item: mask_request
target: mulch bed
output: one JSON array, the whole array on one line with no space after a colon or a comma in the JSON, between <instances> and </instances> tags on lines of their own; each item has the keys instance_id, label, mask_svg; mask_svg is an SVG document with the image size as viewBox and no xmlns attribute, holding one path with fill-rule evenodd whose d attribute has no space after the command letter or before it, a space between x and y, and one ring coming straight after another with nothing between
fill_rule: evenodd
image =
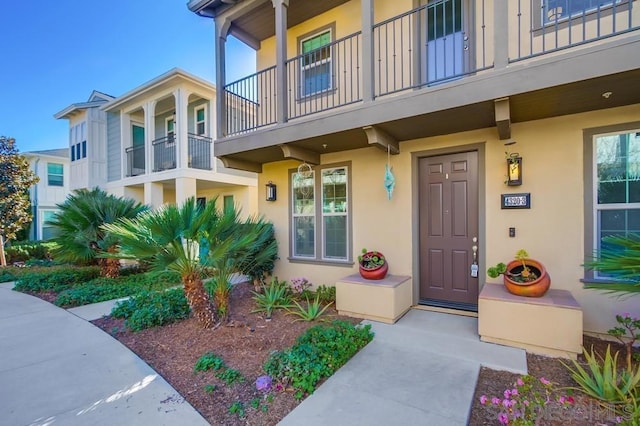
<instances>
[{"instance_id":1,"label":"mulch bed","mask_svg":"<svg viewBox=\"0 0 640 426\"><path fill-rule=\"evenodd\" d=\"M256 390L255 379L264 374L262 366L272 351L284 349L293 345L297 337L310 327L320 322L294 321L297 317L278 311L274 312L272 320L267 322L262 314L250 313L256 307L251 294L253 287L248 284L235 285L231 295L229 323L213 330L203 330L193 318L165 326L145 330L135 333L126 330L123 321L107 317L92 322L112 335L136 353L161 375L193 406L213 425L275 425L301 402L294 398L292 389L271 392L272 400L268 402L264 393ZM228 386L211 371L194 373L193 368L197 360L207 352L212 352L223 359L228 367L238 370L246 378L245 382ZM338 316L332 306L320 318L325 320L342 319L356 324L361 320ZM236 413L229 413L229 407L237 401L243 403L245 415L241 417ZM250 405L255 398L259 398L260 408L256 409ZM205 391L206 385L215 385L213 392Z\"/></svg>"}]
</instances>

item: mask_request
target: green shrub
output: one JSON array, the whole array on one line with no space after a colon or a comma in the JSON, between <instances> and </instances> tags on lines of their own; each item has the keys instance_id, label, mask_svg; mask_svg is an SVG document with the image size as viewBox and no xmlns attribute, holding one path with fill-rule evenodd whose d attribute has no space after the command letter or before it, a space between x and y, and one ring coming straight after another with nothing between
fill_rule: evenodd
<instances>
[{"instance_id":1,"label":"green shrub","mask_svg":"<svg viewBox=\"0 0 640 426\"><path fill-rule=\"evenodd\" d=\"M59 292L75 285L89 281L99 276L100 270L96 267L78 267L60 266L62 267L51 268L47 270L30 271L23 274L16 280L15 290L22 291L31 291L35 292L44 291L50 291Z\"/></svg>"},{"instance_id":2,"label":"green shrub","mask_svg":"<svg viewBox=\"0 0 640 426\"><path fill-rule=\"evenodd\" d=\"M288 292L286 281L280 282L274 277L269 285L263 286L262 293L252 292L254 295L253 299L255 300L257 307L251 312L264 312L267 318L271 318L273 310L281 308L284 309L292 306Z\"/></svg>"},{"instance_id":3,"label":"green shrub","mask_svg":"<svg viewBox=\"0 0 640 426\"><path fill-rule=\"evenodd\" d=\"M59 306L66 307L78 306L82 305L131 296L145 290L162 290L180 284L180 278L178 274L174 272L164 272L160 273L155 272L142 274L122 276L115 278L98 277L88 282L77 285L61 292L54 303Z\"/></svg>"},{"instance_id":4,"label":"green shrub","mask_svg":"<svg viewBox=\"0 0 640 426\"><path fill-rule=\"evenodd\" d=\"M355 326L350 323L338 320L329 325L320 325L312 327L299 337L295 345L284 351L272 353L263 367L264 371L275 379L290 383L296 390L295 397L299 399L306 394L313 393L318 382L322 379L330 376L362 348L374 338L369 325L363 326Z\"/></svg>"},{"instance_id":5,"label":"green shrub","mask_svg":"<svg viewBox=\"0 0 640 426\"><path fill-rule=\"evenodd\" d=\"M293 302L297 309L287 309L288 312L299 317L296 321L312 321L320 317L324 312L330 305L322 306L319 300L319 295L316 295L315 301L310 301L307 297L305 307L296 301Z\"/></svg>"},{"instance_id":6,"label":"green shrub","mask_svg":"<svg viewBox=\"0 0 640 426\"><path fill-rule=\"evenodd\" d=\"M5 252L7 263L11 264L15 262L25 262L29 260L51 260L52 258L51 251L58 245L52 242L32 241L28 241L26 242L15 242L11 244L11 246L5 248Z\"/></svg>"},{"instance_id":7,"label":"green shrub","mask_svg":"<svg viewBox=\"0 0 640 426\"><path fill-rule=\"evenodd\" d=\"M200 371L217 370L225 367L224 360L211 352L208 352L199 358L194 366L194 372Z\"/></svg>"},{"instance_id":8,"label":"green shrub","mask_svg":"<svg viewBox=\"0 0 640 426\"><path fill-rule=\"evenodd\" d=\"M162 325L177 321L188 317L190 309L183 291L181 288L176 288L158 292L144 291L126 301L118 302L110 314L114 317L126 319L125 324L131 331L139 331L148 328Z\"/></svg>"},{"instance_id":9,"label":"green shrub","mask_svg":"<svg viewBox=\"0 0 640 426\"><path fill-rule=\"evenodd\" d=\"M316 290L316 294L320 302L327 304L335 303L336 299L336 290L335 286L330 286L320 285Z\"/></svg>"},{"instance_id":10,"label":"green shrub","mask_svg":"<svg viewBox=\"0 0 640 426\"><path fill-rule=\"evenodd\" d=\"M244 382L246 380L239 371L231 368L226 368L216 373L216 377L220 379L225 382L229 386L230 386L236 383Z\"/></svg>"}]
</instances>

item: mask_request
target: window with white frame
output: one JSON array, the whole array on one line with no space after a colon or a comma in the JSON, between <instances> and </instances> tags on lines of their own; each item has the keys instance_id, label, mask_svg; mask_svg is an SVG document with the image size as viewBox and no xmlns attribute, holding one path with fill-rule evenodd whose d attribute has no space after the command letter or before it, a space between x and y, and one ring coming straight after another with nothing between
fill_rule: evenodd
<instances>
[{"instance_id":1,"label":"window with white frame","mask_svg":"<svg viewBox=\"0 0 640 426\"><path fill-rule=\"evenodd\" d=\"M81 159L86 158L87 154L86 137L86 122L82 122L70 128L69 139L70 143L70 147L71 161L76 161Z\"/></svg>"},{"instance_id":2,"label":"window with white frame","mask_svg":"<svg viewBox=\"0 0 640 426\"><path fill-rule=\"evenodd\" d=\"M195 125L194 127L196 135L202 136L206 135L206 105L201 106L196 108L194 112Z\"/></svg>"},{"instance_id":3,"label":"window with white frame","mask_svg":"<svg viewBox=\"0 0 640 426\"><path fill-rule=\"evenodd\" d=\"M53 226L48 222L55 219L55 214L58 212L54 210L43 210L42 213L42 231L41 240L48 240L57 236L58 234L58 229Z\"/></svg>"},{"instance_id":4,"label":"window with white frame","mask_svg":"<svg viewBox=\"0 0 640 426\"><path fill-rule=\"evenodd\" d=\"M593 214L594 234L593 249L598 250L607 247L607 242L602 239L609 236L627 236L633 233L640 233L640 129L629 131L597 135L593 137ZM596 270L595 277L601 276Z\"/></svg>"},{"instance_id":5,"label":"window with white frame","mask_svg":"<svg viewBox=\"0 0 640 426\"><path fill-rule=\"evenodd\" d=\"M166 140L167 144L171 144L175 142L175 118L172 116L166 118L165 123L165 130Z\"/></svg>"},{"instance_id":6,"label":"window with white frame","mask_svg":"<svg viewBox=\"0 0 640 426\"><path fill-rule=\"evenodd\" d=\"M48 186L57 186L61 187L64 186L64 171L63 164L55 163L47 163L47 169L48 177L47 182Z\"/></svg>"},{"instance_id":7,"label":"window with white frame","mask_svg":"<svg viewBox=\"0 0 640 426\"><path fill-rule=\"evenodd\" d=\"M543 22L548 23L565 18L577 16L590 13L616 4L622 3L623 0L543 0Z\"/></svg>"},{"instance_id":8,"label":"window with white frame","mask_svg":"<svg viewBox=\"0 0 640 426\"><path fill-rule=\"evenodd\" d=\"M296 171L291 172L291 197L292 201L291 224L291 257L297 259L344 262L350 260L350 229L349 168L345 165L318 167L314 170L304 173Z\"/></svg>"},{"instance_id":9,"label":"window with white frame","mask_svg":"<svg viewBox=\"0 0 640 426\"><path fill-rule=\"evenodd\" d=\"M320 93L332 89L332 50L331 46L332 36L332 31L329 29L300 40L300 51L302 55L301 62L301 96L308 96Z\"/></svg>"}]
</instances>

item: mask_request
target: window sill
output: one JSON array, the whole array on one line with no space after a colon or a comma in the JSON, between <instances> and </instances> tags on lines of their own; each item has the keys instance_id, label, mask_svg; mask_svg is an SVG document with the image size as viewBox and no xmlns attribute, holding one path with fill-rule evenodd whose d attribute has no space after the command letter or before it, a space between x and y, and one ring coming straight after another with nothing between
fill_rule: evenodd
<instances>
[{"instance_id":1,"label":"window sill","mask_svg":"<svg viewBox=\"0 0 640 426\"><path fill-rule=\"evenodd\" d=\"M338 261L324 260L308 259L291 257L287 257L290 263L294 263L309 264L326 266L347 267L352 267L355 263L352 261Z\"/></svg>"}]
</instances>

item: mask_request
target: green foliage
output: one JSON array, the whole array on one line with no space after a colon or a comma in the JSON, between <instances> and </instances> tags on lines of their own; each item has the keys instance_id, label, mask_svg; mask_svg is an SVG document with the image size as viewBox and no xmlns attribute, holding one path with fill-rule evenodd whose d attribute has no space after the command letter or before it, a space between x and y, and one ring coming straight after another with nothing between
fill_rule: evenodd
<instances>
[{"instance_id":1,"label":"green foliage","mask_svg":"<svg viewBox=\"0 0 640 426\"><path fill-rule=\"evenodd\" d=\"M296 344L287 350L272 353L263 367L264 371L274 379L289 383L296 389L296 398L300 399L306 394L313 393L318 382L322 379L330 376L362 348L368 344L373 338L370 325L358 326L342 321L335 321L330 325L318 325L309 329L297 339Z\"/></svg>"},{"instance_id":2,"label":"green foliage","mask_svg":"<svg viewBox=\"0 0 640 426\"><path fill-rule=\"evenodd\" d=\"M312 321L318 318L325 312L329 305L322 307L319 300L319 296L316 296L315 300L311 303L307 297L306 303L306 307L304 307L296 301L293 302L297 308L297 310L288 310L288 312L299 317L296 321L300 320L305 321Z\"/></svg>"},{"instance_id":3,"label":"green foliage","mask_svg":"<svg viewBox=\"0 0 640 426\"><path fill-rule=\"evenodd\" d=\"M33 241L29 241L25 242L18 242L12 243L10 247L5 247L5 252L7 259L7 263L10 264L16 262L24 262L35 259L40 260L48 260L52 259L52 252L57 246L57 244L53 242Z\"/></svg>"},{"instance_id":4,"label":"green foliage","mask_svg":"<svg viewBox=\"0 0 640 426\"><path fill-rule=\"evenodd\" d=\"M111 313L114 318L126 318L125 324L131 331L139 331L148 328L162 325L177 321L188 317L190 309L182 289L178 288L159 292L154 292L144 291L129 299L116 304Z\"/></svg>"},{"instance_id":5,"label":"green foliage","mask_svg":"<svg viewBox=\"0 0 640 426\"><path fill-rule=\"evenodd\" d=\"M111 224L122 218L132 219L142 212L147 210L147 207L131 199L117 197L97 188L90 190L82 189L76 191L68 196L64 203L56 205L59 210L49 224L57 231L57 236L53 240L58 244L58 248L54 251L54 255L57 259L70 262L95 264L101 256L111 249L115 248L119 241L115 236L106 231L102 226L106 224Z\"/></svg>"},{"instance_id":6,"label":"green foliage","mask_svg":"<svg viewBox=\"0 0 640 426\"><path fill-rule=\"evenodd\" d=\"M624 371L618 371L618 366L617 361L618 353L612 356L610 350L610 346L608 346L604 359L598 360L592 348L591 353L583 349L584 356L587 362L588 370L583 367L578 361L572 361L573 367L563 363L564 366L571 372L571 376L578 385L577 389L591 397L603 401L611 403L623 403L628 401L631 396L637 395L640 382L640 367L634 372Z\"/></svg>"},{"instance_id":7,"label":"green foliage","mask_svg":"<svg viewBox=\"0 0 640 426\"><path fill-rule=\"evenodd\" d=\"M252 223L247 224L243 224L238 231L248 234L255 234L255 243L250 246L247 251L239 262L238 269L245 275L249 276L253 280L258 280L262 281L265 274L269 274L273 271L275 262L278 258L277 253L277 242L275 238L274 229L272 224Z\"/></svg>"},{"instance_id":8,"label":"green foliage","mask_svg":"<svg viewBox=\"0 0 640 426\"><path fill-rule=\"evenodd\" d=\"M85 283L77 285L60 293L54 303L59 306L66 307L78 306L126 297L136 294L144 290L163 290L180 284L180 278L178 274L172 271L168 271L161 273L155 272L133 275L122 276L115 278L99 277Z\"/></svg>"},{"instance_id":9,"label":"green foliage","mask_svg":"<svg viewBox=\"0 0 640 426\"><path fill-rule=\"evenodd\" d=\"M267 317L270 318L274 309L283 309L291 306L291 301L288 295L288 290L286 281L279 282L277 278L273 278L269 284L263 287L263 293L253 292L257 308L253 312L264 312Z\"/></svg>"},{"instance_id":10,"label":"green foliage","mask_svg":"<svg viewBox=\"0 0 640 426\"><path fill-rule=\"evenodd\" d=\"M16 239L16 233L22 230L31 220L29 188L38 182L40 178L31 170L28 159L19 153L15 143L15 139L0 135L0 244L4 244L8 240Z\"/></svg>"},{"instance_id":11,"label":"green foliage","mask_svg":"<svg viewBox=\"0 0 640 426\"><path fill-rule=\"evenodd\" d=\"M370 252L365 248L362 249L362 254L358 256L359 263L363 268L368 269L375 269L385 264L385 259L383 255L375 250Z\"/></svg>"},{"instance_id":12,"label":"green foliage","mask_svg":"<svg viewBox=\"0 0 640 426\"><path fill-rule=\"evenodd\" d=\"M244 382L246 380L239 371L231 368L226 368L216 373L216 377L220 379L225 382L229 386L230 386L236 383Z\"/></svg>"},{"instance_id":13,"label":"green foliage","mask_svg":"<svg viewBox=\"0 0 640 426\"><path fill-rule=\"evenodd\" d=\"M525 263L529 256L528 252L523 249L519 249L516 253L514 258L522 264L522 270L518 273L513 272L517 268L513 268L509 271L507 271L507 265L501 262L494 266L488 268L487 275L492 278L496 278L501 274L508 276L513 281L524 283L534 281L538 279L538 275L530 269L531 268Z\"/></svg>"},{"instance_id":14,"label":"green foliage","mask_svg":"<svg viewBox=\"0 0 640 426\"><path fill-rule=\"evenodd\" d=\"M18 291L30 291L35 292L50 291L59 292L72 287L78 284L84 283L98 277L100 272L98 268L94 267L78 267L60 266L62 267L43 268L45 269L31 272L27 272L18 277L14 289ZM24 268L29 270L31 268Z\"/></svg>"},{"instance_id":15,"label":"green foliage","mask_svg":"<svg viewBox=\"0 0 640 426\"><path fill-rule=\"evenodd\" d=\"M316 295L319 299L320 302L327 304L335 303L336 299L336 290L335 286L331 286L319 285L316 290Z\"/></svg>"},{"instance_id":16,"label":"green foliage","mask_svg":"<svg viewBox=\"0 0 640 426\"><path fill-rule=\"evenodd\" d=\"M236 401L230 405L227 411L231 414L236 414L239 418L243 418L245 416L245 412L244 405L241 401Z\"/></svg>"},{"instance_id":17,"label":"green foliage","mask_svg":"<svg viewBox=\"0 0 640 426\"><path fill-rule=\"evenodd\" d=\"M497 278L500 274L504 274L506 271L506 264L502 263L499 263L495 266L488 268L487 273L488 276L492 278Z\"/></svg>"},{"instance_id":18,"label":"green foliage","mask_svg":"<svg viewBox=\"0 0 640 426\"><path fill-rule=\"evenodd\" d=\"M640 318L633 317L628 313L620 315L616 315L616 320L619 325L607 331L609 334L614 337L626 347L626 355L627 369L630 373L632 369L633 346L640 336L639 334L640 326Z\"/></svg>"},{"instance_id":19,"label":"green foliage","mask_svg":"<svg viewBox=\"0 0 640 426\"><path fill-rule=\"evenodd\" d=\"M585 262L585 266L590 269L596 270L610 278L604 278L609 282L587 283L584 288L600 290L621 296L626 296L637 295L640 291L640 234L630 234L627 236L610 236L603 239L603 248L594 258L589 261Z\"/></svg>"},{"instance_id":20,"label":"green foliage","mask_svg":"<svg viewBox=\"0 0 640 426\"><path fill-rule=\"evenodd\" d=\"M226 367L223 359L216 355L211 352L208 352L199 358L194 366L194 372L201 371L215 370L219 370Z\"/></svg>"},{"instance_id":21,"label":"green foliage","mask_svg":"<svg viewBox=\"0 0 640 426\"><path fill-rule=\"evenodd\" d=\"M213 394L217 387L216 385L212 384L208 384L204 386L204 391L209 394Z\"/></svg>"}]
</instances>

